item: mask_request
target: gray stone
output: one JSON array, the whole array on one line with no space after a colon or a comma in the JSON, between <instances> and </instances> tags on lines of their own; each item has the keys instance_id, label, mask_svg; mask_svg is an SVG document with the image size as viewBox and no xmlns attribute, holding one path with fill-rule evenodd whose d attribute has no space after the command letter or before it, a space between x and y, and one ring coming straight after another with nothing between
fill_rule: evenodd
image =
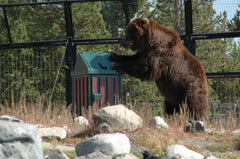
<instances>
[{"instance_id":1,"label":"gray stone","mask_svg":"<svg viewBox=\"0 0 240 159\"><path fill-rule=\"evenodd\" d=\"M83 126L89 126L89 122L86 118L82 116L77 116L79 117L76 117L75 121L78 125Z\"/></svg>"},{"instance_id":2,"label":"gray stone","mask_svg":"<svg viewBox=\"0 0 240 159\"><path fill-rule=\"evenodd\" d=\"M110 156L104 155L103 153L99 152L92 152L92 153L84 155L85 156L78 156L74 158L76 159L112 159L112 157Z\"/></svg>"},{"instance_id":3,"label":"gray stone","mask_svg":"<svg viewBox=\"0 0 240 159\"><path fill-rule=\"evenodd\" d=\"M53 143L43 142L42 143L42 149L59 149L61 151L75 151L75 148L70 146L62 145L57 144L59 145L57 145Z\"/></svg>"},{"instance_id":4,"label":"gray stone","mask_svg":"<svg viewBox=\"0 0 240 159\"><path fill-rule=\"evenodd\" d=\"M201 132L199 133L205 132L205 127L203 122L202 121L188 120L190 121L186 121L185 124L185 131L188 132L197 133Z\"/></svg>"},{"instance_id":5,"label":"gray stone","mask_svg":"<svg viewBox=\"0 0 240 159\"><path fill-rule=\"evenodd\" d=\"M45 159L69 159L61 150L57 149L52 149L48 150L48 151L45 155Z\"/></svg>"},{"instance_id":6,"label":"gray stone","mask_svg":"<svg viewBox=\"0 0 240 159\"><path fill-rule=\"evenodd\" d=\"M220 159L216 157L211 155L209 155L203 159Z\"/></svg>"},{"instance_id":7,"label":"gray stone","mask_svg":"<svg viewBox=\"0 0 240 159\"><path fill-rule=\"evenodd\" d=\"M240 137L240 129L239 129L232 131L232 133L231 134L235 137Z\"/></svg>"},{"instance_id":8,"label":"gray stone","mask_svg":"<svg viewBox=\"0 0 240 159\"><path fill-rule=\"evenodd\" d=\"M111 159L138 159L138 157L137 157L131 153L124 155L120 155L113 158Z\"/></svg>"},{"instance_id":9,"label":"gray stone","mask_svg":"<svg viewBox=\"0 0 240 159\"><path fill-rule=\"evenodd\" d=\"M6 115L2 115L1 117L0 115L0 120L10 121L15 122L22 122L22 121L12 116Z\"/></svg>"},{"instance_id":10,"label":"gray stone","mask_svg":"<svg viewBox=\"0 0 240 159\"><path fill-rule=\"evenodd\" d=\"M100 133L113 133L115 131L117 130L113 130L115 129L111 126L112 125L106 122L101 122L99 123L98 124L97 129L98 129Z\"/></svg>"},{"instance_id":11,"label":"gray stone","mask_svg":"<svg viewBox=\"0 0 240 159\"><path fill-rule=\"evenodd\" d=\"M117 105L113 106L110 106L100 109L95 113L93 115L93 117L92 117L96 126L96 127L100 129L100 132L106 132L110 133L116 131L127 131L131 132L136 130L142 127L143 126L143 122L141 118L134 112L133 111L126 108L125 106L121 105ZM102 127L103 129L103 130L101 129Z\"/></svg>"},{"instance_id":12,"label":"gray stone","mask_svg":"<svg viewBox=\"0 0 240 159\"><path fill-rule=\"evenodd\" d=\"M154 116L156 117L151 118L148 125L149 125L150 128L164 129L168 129L168 127L167 123L163 120L164 119L159 116Z\"/></svg>"},{"instance_id":13,"label":"gray stone","mask_svg":"<svg viewBox=\"0 0 240 159\"><path fill-rule=\"evenodd\" d=\"M62 139L66 138L67 134L66 130L64 128L58 127L50 127L46 128L39 128L39 133L41 137L55 137L61 139Z\"/></svg>"},{"instance_id":14,"label":"gray stone","mask_svg":"<svg viewBox=\"0 0 240 159\"><path fill-rule=\"evenodd\" d=\"M108 156L113 157L121 155L125 155L129 153L131 148L129 139L128 138L125 134L117 133L113 133L115 134L99 134L92 137L76 145L76 150L77 156L86 156L91 154L100 152L101 153L105 156L110 157Z\"/></svg>"},{"instance_id":15,"label":"gray stone","mask_svg":"<svg viewBox=\"0 0 240 159\"><path fill-rule=\"evenodd\" d=\"M119 156L115 158L117 159L138 159L138 157L137 157L131 153L129 154L124 155L126 156Z\"/></svg>"},{"instance_id":16,"label":"gray stone","mask_svg":"<svg viewBox=\"0 0 240 159\"><path fill-rule=\"evenodd\" d=\"M10 120L6 120L5 116L3 120L3 118L0 119L0 158L3 159L43 159L43 153L41 143L41 137L39 136L37 127L33 125L21 122L15 118L9 119Z\"/></svg>"},{"instance_id":17,"label":"gray stone","mask_svg":"<svg viewBox=\"0 0 240 159\"><path fill-rule=\"evenodd\" d=\"M166 154L167 158L182 159L202 159L205 157L200 154L191 150L190 150L187 148L181 145L171 145L167 147L165 151L165 156Z\"/></svg>"},{"instance_id":18,"label":"gray stone","mask_svg":"<svg viewBox=\"0 0 240 159\"><path fill-rule=\"evenodd\" d=\"M139 158L134 155L130 153L130 154L115 156L116 157L108 156L107 156L100 152L93 152L93 153L83 156L78 156L74 158L77 159L137 159Z\"/></svg>"}]
</instances>

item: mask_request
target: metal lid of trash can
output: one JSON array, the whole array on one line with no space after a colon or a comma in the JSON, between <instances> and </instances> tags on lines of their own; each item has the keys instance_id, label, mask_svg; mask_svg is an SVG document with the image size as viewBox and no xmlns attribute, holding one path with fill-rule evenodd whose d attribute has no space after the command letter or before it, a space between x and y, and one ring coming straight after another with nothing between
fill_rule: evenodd
<instances>
[{"instance_id":1,"label":"metal lid of trash can","mask_svg":"<svg viewBox=\"0 0 240 159\"><path fill-rule=\"evenodd\" d=\"M115 63L109 59L110 53L93 53L85 52L81 52L79 53L78 53L74 70L72 73L72 76L81 76L90 74L103 75L120 75L120 73L114 70L113 71L112 65Z\"/></svg>"}]
</instances>

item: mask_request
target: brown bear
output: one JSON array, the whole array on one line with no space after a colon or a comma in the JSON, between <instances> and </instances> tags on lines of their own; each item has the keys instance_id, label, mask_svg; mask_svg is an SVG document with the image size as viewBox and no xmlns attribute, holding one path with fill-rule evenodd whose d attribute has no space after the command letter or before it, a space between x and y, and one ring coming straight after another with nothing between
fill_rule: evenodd
<instances>
[{"instance_id":1,"label":"brown bear","mask_svg":"<svg viewBox=\"0 0 240 159\"><path fill-rule=\"evenodd\" d=\"M189 111L194 119L202 119L207 117L208 107L208 95L207 82L205 72L201 64L184 46L181 42L179 35L174 31L145 18L136 18L127 25L125 32L125 37L123 41L123 45L126 49L130 48L132 50L137 52L133 55L129 56L118 55L113 52L110 57L112 60L116 62L113 66L114 69L118 71L140 79L143 81L154 81L156 84L161 94L165 99L165 111L168 115L172 115L175 112L180 112L180 108L185 102Z\"/></svg>"}]
</instances>

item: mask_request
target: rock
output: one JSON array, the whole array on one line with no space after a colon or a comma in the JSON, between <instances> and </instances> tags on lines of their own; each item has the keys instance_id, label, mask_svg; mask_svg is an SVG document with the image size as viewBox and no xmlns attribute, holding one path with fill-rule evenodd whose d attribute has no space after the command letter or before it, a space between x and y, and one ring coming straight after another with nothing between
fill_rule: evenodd
<instances>
[{"instance_id":1,"label":"rock","mask_svg":"<svg viewBox=\"0 0 240 159\"><path fill-rule=\"evenodd\" d=\"M64 128L58 127L50 127L46 128L39 128L39 133L41 137L55 137L59 139L63 139L66 138L67 134L66 130Z\"/></svg>"},{"instance_id":2,"label":"rock","mask_svg":"<svg viewBox=\"0 0 240 159\"><path fill-rule=\"evenodd\" d=\"M58 143L58 145L51 143L46 142L42 142L42 149L59 149L61 151L75 151L75 148L70 146L63 145L59 145Z\"/></svg>"},{"instance_id":3,"label":"rock","mask_svg":"<svg viewBox=\"0 0 240 159\"><path fill-rule=\"evenodd\" d=\"M70 128L69 129L67 125L65 125L61 127L65 129L67 134L70 133L72 133L72 130Z\"/></svg>"},{"instance_id":4,"label":"rock","mask_svg":"<svg viewBox=\"0 0 240 159\"><path fill-rule=\"evenodd\" d=\"M150 128L164 129L168 129L168 127L167 123L163 120L164 119L159 116L154 116L156 117L151 118L148 125L149 125Z\"/></svg>"},{"instance_id":5,"label":"rock","mask_svg":"<svg viewBox=\"0 0 240 159\"><path fill-rule=\"evenodd\" d=\"M206 127L205 131L206 133L211 134L221 134L225 133L225 130L223 129L215 128L211 128L207 129Z\"/></svg>"},{"instance_id":6,"label":"rock","mask_svg":"<svg viewBox=\"0 0 240 159\"><path fill-rule=\"evenodd\" d=\"M211 155L209 155L203 159L220 159L216 157Z\"/></svg>"},{"instance_id":7,"label":"rock","mask_svg":"<svg viewBox=\"0 0 240 159\"><path fill-rule=\"evenodd\" d=\"M115 134L99 134L92 137L76 145L75 151L76 149L77 156L86 157L90 155L91 156L92 156L96 153L102 153L103 156L111 157L115 157L121 155L125 155L129 153L131 148L129 139L128 138L125 134L117 133L113 133Z\"/></svg>"},{"instance_id":8,"label":"rock","mask_svg":"<svg viewBox=\"0 0 240 159\"><path fill-rule=\"evenodd\" d=\"M185 131L188 132L197 133L201 132L199 133L205 132L205 127L203 122L202 121L188 120L190 121L186 121L185 124Z\"/></svg>"},{"instance_id":9,"label":"rock","mask_svg":"<svg viewBox=\"0 0 240 159\"><path fill-rule=\"evenodd\" d=\"M14 117L12 118L8 116L8 121L5 115L4 117L0 117L0 158L3 159L43 159L43 153L42 149L41 142L42 141L40 136L38 133L38 128L34 125L24 123Z\"/></svg>"},{"instance_id":10,"label":"rock","mask_svg":"<svg viewBox=\"0 0 240 159\"><path fill-rule=\"evenodd\" d=\"M239 129L232 131L232 133L231 134L235 137L240 137L240 129Z\"/></svg>"},{"instance_id":11,"label":"rock","mask_svg":"<svg viewBox=\"0 0 240 159\"><path fill-rule=\"evenodd\" d=\"M167 147L165 151L165 156L166 154L167 158L182 159L202 159L205 157L200 154L191 150L190 150L187 148L181 145L171 145Z\"/></svg>"},{"instance_id":12,"label":"rock","mask_svg":"<svg viewBox=\"0 0 240 159\"><path fill-rule=\"evenodd\" d=\"M99 152L94 152L85 156L78 156L74 158L76 159L113 159L113 157L104 155L103 153ZM121 155L123 156L119 155L121 156L115 156L114 159L137 159L139 158L134 155L130 153L131 154Z\"/></svg>"},{"instance_id":13,"label":"rock","mask_svg":"<svg viewBox=\"0 0 240 159\"><path fill-rule=\"evenodd\" d=\"M188 137L182 139L182 142L187 145L189 146L193 146L199 149L201 149L205 147L208 147L212 145L218 145L219 143L218 141L214 141L206 138L197 138L193 137L193 138L188 136Z\"/></svg>"},{"instance_id":14,"label":"rock","mask_svg":"<svg viewBox=\"0 0 240 159\"><path fill-rule=\"evenodd\" d=\"M82 156L78 156L74 158L76 159L112 159L112 157L110 156L104 155L103 153L99 152L95 152Z\"/></svg>"},{"instance_id":15,"label":"rock","mask_svg":"<svg viewBox=\"0 0 240 159\"><path fill-rule=\"evenodd\" d=\"M86 118L82 116L78 116L75 120L76 123L81 126L89 126L89 122Z\"/></svg>"},{"instance_id":16,"label":"rock","mask_svg":"<svg viewBox=\"0 0 240 159\"><path fill-rule=\"evenodd\" d=\"M95 113L93 115L93 117L92 117L96 126L100 131L101 132L106 132L110 133L116 131L127 131L131 132L136 130L142 127L143 126L143 122L141 118L134 112L126 108L125 106L121 105L116 105L114 106L110 106L100 109Z\"/></svg>"},{"instance_id":17,"label":"rock","mask_svg":"<svg viewBox=\"0 0 240 159\"><path fill-rule=\"evenodd\" d=\"M124 156L121 156L115 158L117 159L138 159L138 157L137 157L131 153L129 154L128 154Z\"/></svg>"},{"instance_id":18,"label":"rock","mask_svg":"<svg viewBox=\"0 0 240 159\"><path fill-rule=\"evenodd\" d=\"M22 122L22 121L12 116L6 115L2 115L1 117L0 115L0 120L10 121L15 122Z\"/></svg>"},{"instance_id":19,"label":"rock","mask_svg":"<svg viewBox=\"0 0 240 159\"><path fill-rule=\"evenodd\" d=\"M57 149L52 149L48 150L48 151L45 155L45 159L69 159L61 150Z\"/></svg>"},{"instance_id":20,"label":"rock","mask_svg":"<svg viewBox=\"0 0 240 159\"><path fill-rule=\"evenodd\" d=\"M109 124L105 122L101 122L103 123L99 123L97 127L98 130L102 133L111 133L115 131L110 124Z\"/></svg>"}]
</instances>

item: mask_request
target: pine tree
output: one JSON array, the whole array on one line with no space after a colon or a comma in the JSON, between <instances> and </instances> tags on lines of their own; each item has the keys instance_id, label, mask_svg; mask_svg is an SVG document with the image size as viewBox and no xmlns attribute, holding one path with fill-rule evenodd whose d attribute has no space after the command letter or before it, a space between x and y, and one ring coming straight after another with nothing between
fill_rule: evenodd
<instances>
[{"instance_id":1,"label":"pine tree","mask_svg":"<svg viewBox=\"0 0 240 159\"><path fill-rule=\"evenodd\" d=\"M89 2L87 3L73 3L72 8L73 21L75 38L78 39L88 39L103 38L107 38L111 37L111 35L107 29L106 26L105 22L101 13L101 4L98 2ZM78 52L105 52L109 50L109 46L107 45L91 45L93 46L85 45L86 46L82 45L83 46L78 46Z\"/></svg>"},{"instance_id":2,"label":"pine tree","mask_svg":"<svg viewBox=\"0 0 240 159\"><path fill-rule=\"evenodd\" d=\"M134 18L135 14L143 5L146 1L147 0L121 0L119 1L107 1L101 2L101 6L102 6L101 12L103 16L103 18L106 23L107 29L112 35L112 37L116 37L122 34L121 30L123 30L126 26L129 23L130 19Z\"/></svg>"},{"instance_id":3,"label":"pine tree","mask_svg":"<svg viewBox=\"0 0 240 159\"><path fill-rule=\"evenodd\" d=\"M240 29L240 10L237 10L236 13L232 19L233 20L230 20L229 26L230 30L235 31L239 31ZM240 9L240 4L238 5L239 7Z\"/></svg>"},{"instance_id":4,"label":"pine tree","mask_svg":"<svg viewBox=\"0 0 240 159\"><path fill-rule=\"evenodd\" d=\"M26 89L30 92L34 92L35 88L31 87L31 80L26 78L27 75L26 70L30 68L29 64L28 63L25 59L25 57L29 56L33 56L31 50L27 49L15 49L13 50L7 50L5 51L1 50L1 68L3 68L0 74L1 78L1 94L2 98L0 99L1 101L2 102L8 99L9 102L11 103L10 99L15 99L13 100L18 101L20 96L20 92L24 89ZM27 28L25 24L23 22L25 19L25 13L23 8L13 7L5 7L6 14L7 16L11 34L12 42L20 42L29 41L29 37L27 33ZM7 29L5 25L1 25L1 30L5 33L0 37L0 41L4 43L8 43L9 41L8 39L4 38L6 35L6 29ZM1 21L3 21L3 17L1 13ZM11 1L14 2L19 2L17 1ZM2 23L5 24L5 21ZM4 2L7 3L7 1Z\"/></svg>"}]
</instances>

